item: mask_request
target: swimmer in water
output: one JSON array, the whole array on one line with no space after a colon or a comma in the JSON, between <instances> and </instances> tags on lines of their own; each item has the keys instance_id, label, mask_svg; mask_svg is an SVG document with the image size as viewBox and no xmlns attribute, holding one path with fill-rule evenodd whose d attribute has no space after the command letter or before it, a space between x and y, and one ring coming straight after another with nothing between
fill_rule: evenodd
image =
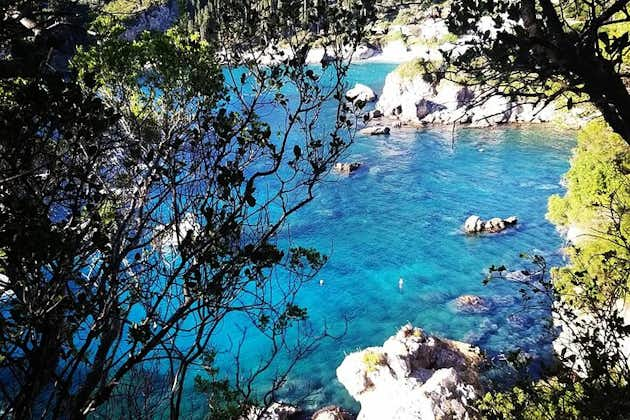
<instances>
[{"instance_id":1,"label":"swimmer in water","mask_svg":"<svg viewBox=\"0 0 630 420\"><path fill-rule=\"evenodd\" d=\"M319 280L319 285L322 286L324 285L324 280L322 279Z\"/></svg>"},{"instance_id":2,"label":"swimmer in water","mask_svg":"<svg viewBox=\"0 0 630 420\"><path fill-rule=\"evenodd\" d=\"M399 288L403 289L401 288L403 288L404 281L402 277L400 277L399 280L398 284Z\"/></svg>"}]
</instances>

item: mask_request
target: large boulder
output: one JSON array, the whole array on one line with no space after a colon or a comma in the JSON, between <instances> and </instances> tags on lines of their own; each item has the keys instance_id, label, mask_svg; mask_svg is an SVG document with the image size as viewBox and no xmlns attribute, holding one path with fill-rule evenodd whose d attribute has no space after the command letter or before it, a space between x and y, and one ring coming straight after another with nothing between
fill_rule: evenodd
<instances>
[{"instance_id":1,"label":"large boulder","mask_svg":"<svg viewBox=\"0 0 630 420\"><path fill-rule=\"evenodd\" d=\"M487 233L497 233L517 224L518 221L516 216L511 216L505 219L497 218L492 218L487 221L482 220L479 216L473 215L467 218L464 224L464 230L466 234Z\"/></svg>"},{"instance_id":2,"label":"large boulder","mask_svg":"<svg viewBox=\"0 0 630 420\"><path fill-rule=\"evenodd\" d=\"M408 324L401 329L395 336L389 338L382 347L373 347L347 355L337 370L337 377L346 388L352 397L361 403L361 410L358 416L358 420L376 420L467 419L475 417L475 411L470 405L481 393L478 376L478 368L483 359L478 349L467 344L428 335L421 330Z\"/></svg>"},{"instance_id":3,"label":"large boulder","mask_svg":"<svg viewBox=\"0 0 630 420\"><path fill-rule=\"evenodd\" d=\"M483 223L483 222L479 216L475 215L470 215L466 220L464 224L464 229L466 233L477 233L482 231Z\"/></svg>"},{"instance_id":4,"label":"large boulder","mask_svg":"<svg viewBox=\"0 0 630 420\"><path fill-rule=\"evenodd\" d=\"M360 169L362 165L360 162L337 162L334 166L334 170L339 173L343 175L348 175Z\"/></svg>"},{"instance_id":5,"label":"large boulder","mask_svg":"<svg viewBox=\"0 0 630 420\"><path fill-rule=\"evenodd\" d=\"M355 60L363 60L371 58L381 53L380 48L370 45L362 44L357 47L353 54L352 58Z\"/></svg>"},{"instance_id":6,"label":"large boulder","mask_svg":"<svg viewBox=\"0 0 630 420\"><path fill-rule=\"evenodd\" d=\"M435 90L431 83L427 82L420 77L407 78L402 76L398 71L393 71L387 75L382 93L376 106L385 116L393 116L403 121L414 122L418 122L418 115L417 104L424 98L429 99L434 96Z\"/></svg>"},{"instance_id":7,"label":"large boulder","mask_svg":"<svg viewBox=\"0 0 630 420\"><path fill-rule=\"evenodd\" d=\"M370 102L376 101L376 95L373 90L369 87L363 84L357 83L354 87L346 92L345 97L350 101L356 104L360 102L364 104Z\"/></svg>"},{"instance_id":8,"label":"large boulder","mask_svg":"<svg viewBox=\"0 0 630 420\"><path fill-rule=\"evenodd\" d=\"M418 119L422 120L424 118L428 115L447 108L443 104L436 103L426 99L421 99L416 105L416 111Z\"/></svg>"}]
</instances>

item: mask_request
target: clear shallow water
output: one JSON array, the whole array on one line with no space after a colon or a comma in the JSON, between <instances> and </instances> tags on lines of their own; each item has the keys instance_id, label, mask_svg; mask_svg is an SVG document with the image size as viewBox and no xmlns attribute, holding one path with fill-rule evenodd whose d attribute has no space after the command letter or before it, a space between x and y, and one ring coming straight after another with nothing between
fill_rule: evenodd
<instances>
[{"instance_id":1,"label":"clear shallow water","mask_svg":"<svg viewBox=\"0 0 630 420\"><path fill-rule=\"evenodd\" d=\"M538 253L557 261L557 250L562 243L553 226L544 219L548 195L562 191L559 181L568 168L568 159L574 142L572 134L530 127L456 131L454 143L450 129L395 132L387 137L358 137L343 160L364 162L364 169L348 177L332 174L317 190L317 198L290 221L289 232L293 243L316 248L331 257L317 279L326 281L321 287L316 280L302 289L297 303L308 308L312 324L316 328L326 323L332 333L342 332L344 319L350 319L346 334L338 340L326 340L295 368L289 379L287 398L313 393L305 404L316 406L333 403L356 408L356 404L335 379L335 370L347 353L368 346L379 345L407 321L434 334L471 342L494 354L518 347L533 354L548 354L548 338L543 335L540 314L521 314L516 323L507 318L520 310L517 285L507 283L483 286L482 281L488 267L495 263L517 268L523 266L519 253ZM492 236L469 237L460 232L464 221L472 213L483 218L517 216L520 222L517 228ZM380 93L386 74L396 66L386 64L354 65L349 76L349 84L360 81ZM453 300L463 294L474 294L494 299L494 310L481 314L462 314L454 310ZM252 339L246 343L246 348L259 349L262 342ZM398 288L399 276L404 278L403 289ZM253 351L249 362L254 363L256 358Z\"/></svg>"}]
</instances>

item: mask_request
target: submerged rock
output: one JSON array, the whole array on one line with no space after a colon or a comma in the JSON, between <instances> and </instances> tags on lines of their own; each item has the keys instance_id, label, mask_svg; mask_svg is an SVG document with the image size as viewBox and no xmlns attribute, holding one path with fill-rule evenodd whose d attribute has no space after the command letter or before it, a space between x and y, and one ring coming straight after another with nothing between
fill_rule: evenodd
<instances>
[{"instance_id":1,"label":"submerged rock","mask_svg":"<svg viewBox=\"0 0 630 420\"><path fill-rule=\"evenodd\" d=\"M421 330L407 324L394 336L389 338L382 347L373 347L347 355L337 370L337 377L354 399L362 403L358 419L365 420L468 419L476 416L471 404L480 394L478 368L483 359L479 349L464 343L443 339L428 335Z\"/></svg>"},{"instance_id":2,"label":"submerged rock","mask_svg":"<svg viewBox=\"0 0 630 420\"><path fill-rule=\"evenodd\" d=\"M481 313L490 311L492 308L492 302L488 301L480 296L472 295L462 295L455 300L455 304L458 310L464 312Z\"/></svg>"},{"instance_id":3,"label":"submerged rock","mask_svg":"<svg viewBox=\"0 0 630 420\"><path fill-rule=\"evenodd\" d=\"M471 215L466 220L464 224L464 231L468 234L472 234L485 232L490 233L496 233L504 230L509 227L516 225L518 221L516 217L512 216L505 219L497 218L493 218L487 221L483 221L478 215Z\"/></svg>"},{"instance_id":4,"label":"submerged rock","mask_svg":"<svg viewBox=\"0 0 630 420\"><path fill-rule=\"evenodd\" d=\"M361 130L360 131L361 134L366 135L389 135L390 133L390 128L386 126L370 126L372 127L367 127Z\"/></svg>"},{"instance_id":5,"label":"submerged rock","mask_svg":"<svg viewBox=\"0 0 630 420\"><path fill-rule=\"evenodd\" d=\"M339 162L334 165L334 170L341 174L348 175L351 173L356 171L361 168L362 164L359 162Z\"/></svg>"}]
</instances>

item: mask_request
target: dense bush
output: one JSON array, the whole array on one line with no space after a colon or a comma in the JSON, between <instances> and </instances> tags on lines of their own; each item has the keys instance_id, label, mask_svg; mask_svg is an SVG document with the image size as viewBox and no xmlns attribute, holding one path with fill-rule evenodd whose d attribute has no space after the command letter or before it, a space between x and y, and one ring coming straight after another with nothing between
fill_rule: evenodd
<instances>
[{"instance_id":1,"label":"dense bush","mask_svg":"<svg viewBox=\"0 0 630 420\"><path fill-rule=\"evenodd\" d=\"M578 143L571 163L571 167L565 177L567 191L564 196L555 195L550 197L547 217L559 227L581 233L566 250L573 264L555 271L559 286L573 288L575 282L571 281L576 273L580 273L582 290L589 278L596 281L602 277L608 263L602 256L613 252L617 258L628 259L626 245L618 241L611 241L607 234L614 224L626 238L630 232L630 216L624 211L630 203L630 150L620 136L614 133L601 121L592 121L578 134ZM625 273L618 272L608 275L607 282L617 283Z\"/></svg>"}]
</instances>

